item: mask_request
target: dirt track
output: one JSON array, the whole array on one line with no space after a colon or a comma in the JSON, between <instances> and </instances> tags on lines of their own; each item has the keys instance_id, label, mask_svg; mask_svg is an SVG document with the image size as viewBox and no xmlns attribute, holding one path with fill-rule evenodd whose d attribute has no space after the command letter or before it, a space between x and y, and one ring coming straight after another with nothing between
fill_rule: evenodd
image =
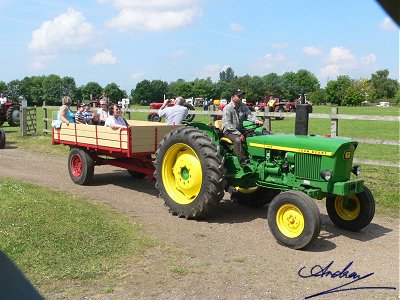
<instances>
[{"instance_id":1,"label":"dirt track","mask_svg":"<svg viewBox=\"0 0 400 300\"><path fill-rule=\"evenodd\" d=\"M370 287L395 287L397 290L375 289L344 291L316 297L311 299L399 299L399 221L378 216L362 231L354 233L335 228L327 216L323 202L319 203L322 227L318 241L304 251L292 250L278 245L269 231L266 216L268 208L254 209L240 206L229 200L228 193L214 214L206 221L189 221L175 217L169 214L153 183L143 180L133 180L126 171L114 167L104 166L95 168L94 184L88 187L74 185L69 178L65 158L51 157L20 150L12 143L0 152L0 175L86 196L91 200L105 203L143 225L146 234L174 248L184 258L176 264L185 271L178 276L172 273L165 257L170 254L154 248L138 265L128 266L132 271L120 278L113 294L101 293L102 287L93 288L89 294L89 299L300 299L348 283L351 279L326 277L300 278L297 272L305 265L304 273L315 265L327 266L333 260L330 272L341 271L350 261L354 263L347 269L360 275L375 274L343 288ZM88 294L83 294L76 298L84 298ZM49 298L63 297L54 295Z\"/></svg>"}]
</instances>

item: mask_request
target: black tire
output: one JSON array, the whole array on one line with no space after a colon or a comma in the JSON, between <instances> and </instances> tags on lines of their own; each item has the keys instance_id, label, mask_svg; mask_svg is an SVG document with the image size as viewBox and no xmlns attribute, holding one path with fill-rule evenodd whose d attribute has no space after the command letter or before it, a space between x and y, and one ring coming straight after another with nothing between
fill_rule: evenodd
<instances>
[{"instance_id":1,"label":"black tire","mask_svg":"<svg viewBox=\"0 0 400 300\"><path fill-rule=\"evenodd\" d=\"M172 214L189 219L200 219L206 217L209 212L219 203L223 196L225 183L224 177L225 171L222 158L217 147L209 137L202 131L192 127L187 126L178 128L167 134L161 142L158 150L156 154L155 169L156 186L169 209Z\"/></svg>"},{"instance_id":2,"label":"black tire","mask_svg":"<svg viewBox=\"0 0 400 300\"><path fill-rule=\"evenodd\" d=\"M73 182L80 185L86 185L90 183L93 179L94 169L94 161L92 157L84 150L79 148L72 148L69 155L68 160L68 168L69 174Z\"/></svg>"},{"instance_id":3,"label":"black tire","mask_svg":"<svg viewBox=\"0 0 400 300\"><path fill-rule=\"evenodd\" d=\"M283 107L281 106L280 106L276 108L275 111L276 112L282 113L285 112ZM283 117L275 117L275 120L282 120L285 118Z\"/></svg>"},{"instance_id":4,"label":"black tire","mask_svg":"<svg viewBox=\"0 0 400 300\"><path fill-rule=\"evenodd\" d=\"M151 121L153 114L148 114L147 119L149 121Z\"/></svg>"},{"instance_id":5,"label":"black tire","mask_svg":"<svg viewBox=\"0 0 400 300\"><path fill-rule=\"evenodd\" d=\"M18 105L14 105L10 107L9 107L7 111L7 116L6 116L8 124L13 127L20 126L20 108Z\"/></svg>"},{"instance_id":6,"label":"black tire","mask_svg":"<svg viewBox=\"0 0 400 300\"><path fill-rule=\"evenodd\" d=\"M146 175L146 174L138 172L131 170L127 170L127 171L131 176L132 178L137 179L141 179L147 176Z\"/></svg>"},{"instance_id":7,"label":"black tire","mask_svg":"<svg viewBox=\"0 0 400 300\"><path fill-rule=\"evenodd\" d=\"M366 187L364 187L364 191L358 194L350 195L347 199L342 196L330 196L326 198L326 207L328 215L334 224L340 228L351 231L357 231L368 225L373 219L375 212L375 200L370 190Z\"/></svg>"},{"instance_id":8,"label":"black tire","mask_svg":"<svg viewBox=\"0 0 400 300\"><path fill-rule=\"evenodd\" d=\"M161 121L161 117L157 114L155 113L153 116L152 114L151 121L156 122L160 122Z\"/></svg>"},{"instance_id":9,"label":"black tire","mask_svg":"<svg viewBox=\"0 0 400 300\"><path fill-rule=\"evenodd\" d=\"M233 192L231 196L232 199L236 199L239 204L242 205L252 207L261 207L265 205L270 203L280 192L279 190L263 188L264 187L254 187L256 188L242 190L240 189Z\"/></svg>"},{"instance_id":10,"label":"black tire","mask_svg":"<svg viewBox=\"0 0 400 300\"><path fill-rule=\"evenodd\" d=\"M4 149L5 147L6 140L5 131L2 129L0 129L0 149Z\"/></svg>"},{"instance_id":11,"label":"black tire","mask_svg":"<svg viewBox=\"0 0 400 300\"><path fill-rule=\"evenodd\" d=\"M320 233L320 216L318 208L311 197L304 193L299 191L286 191L288 192L283 192L276 196L269 206L268 211L268 222L271 232L276 239L278 243L293 249L302 249L314 241Z\"/></svg>"}]
</instances>

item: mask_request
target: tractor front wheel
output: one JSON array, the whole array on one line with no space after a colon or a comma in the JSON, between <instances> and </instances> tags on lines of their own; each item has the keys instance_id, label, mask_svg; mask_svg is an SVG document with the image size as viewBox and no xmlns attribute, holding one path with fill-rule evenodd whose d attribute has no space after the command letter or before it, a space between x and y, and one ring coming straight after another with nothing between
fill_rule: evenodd
<instances>
[{"instance_id":1,"label":"tractor front wheel","mask_svg":"<svg viewBox=\"0 0 400 300\"><path fill-rule=\"evenodd\" d=\"M18 105L14 105L10 107L9 107L7 111L7 115L6 117L8 122L10 126L15 127L20 125L20 108Z\"/></svg>"},{"instance_id":2,"label":"tractor front wheel","mask_svg":"<svg viewBox=\"0 0 400 300\"><path fill-rule=\"evenodd\" d=\"M161 142L158 150L156 154L155 169L156 186L169 209L172 214L189 219L200 219L206 217L209 212L220 202L224 194L224 178L225 170L223 164L223 159L214 143L204 132L193 127L180 127L167 134Z\"/></svg>"},{"instance_id":3,"label":"tractor front wheel","mask_svg":"<svg viewBox=\"0 0 400 300\"><path fill-rule=\"evenodd\" d=\"M280 192L279 190L269 189L261 187L255 186L257 187L247 188L248 189L242 188L234 188L237 190L232 193L231 198L237 200L240 205L252 207L261 207L271 202Z\"/></svg>"},{"instance_id":4,"label":"tractor front wheel","mask_svg":"<svg viewBox=\"0 0 400 300\"><path fill-rule=\"evenodd\" d=\"M5 135L5 131L2 129L0 129L0 149L4 149L5 147L6 138Z\"/></svg>"},{"instance_id":5,"label":"tractor front wheel","mask_svg":"<svg viewBox=\"0 0 400 300\"><path fill-rule=\"evenodd\" d=\"M80 185L87 185L92 181L94 173L94 161L92 157L84 150L79 148L72 148L69 155L68 162L68 168L69 174L73 182Z\"/></svg>"},{"instance_id":6,"label":"tractor front wheel","mask_svg":"<svg viewBox=\"0 0 400 300\"><path fill-rule=\"evenodd\" d=\"M360 193L347 196L331 196L326 198L326 207L328 215L334 224L340 228L351 231L356 231L361 229L368 225L373 219L375 212L375 201L373 195L367 187L364 187L364 191Z\"/></svg>"},{"instance_id":7,"label":"tractor front wheel","mask_svg":"<svg viewBox=\"0 0 400 300\"><path fill-rule=\"evenodd\" d=\"M305 247L315 240L319 234L320 230L320 216L318 208L311 197L304 193L299 191L286 191L288 192L283 192L276 196L269 206L268 211L268 222L271 232L278 242L279 243L290 248L297 249L301 249Z\"/></svg>"}]
</instances>

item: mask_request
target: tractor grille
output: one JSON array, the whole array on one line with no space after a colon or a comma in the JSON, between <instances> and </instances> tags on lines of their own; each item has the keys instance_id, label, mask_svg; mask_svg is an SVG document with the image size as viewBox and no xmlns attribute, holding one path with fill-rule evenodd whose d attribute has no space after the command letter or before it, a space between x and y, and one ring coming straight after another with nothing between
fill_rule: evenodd
<instances>
[{"instance_id":1,"label":"tractor grille","mask_svg":"<svg viewBox=\"0 0 400 300\"><path fill-rule=\"evenodd\" d=\"M319 180L320 178L320 172L321 160L322 156L316 155L304 154L300 153L296 153L295 158L295 174L296 176L301 178L315 180Z\"/></svg>"}]
</instances>

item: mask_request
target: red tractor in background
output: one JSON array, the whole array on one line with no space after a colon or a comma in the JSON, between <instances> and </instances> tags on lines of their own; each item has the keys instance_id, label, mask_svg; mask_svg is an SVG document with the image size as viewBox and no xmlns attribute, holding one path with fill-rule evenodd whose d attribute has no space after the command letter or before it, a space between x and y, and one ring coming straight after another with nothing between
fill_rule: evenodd
<instances>
[{"instance_id":1,"label":"red tractor in background","mask_svg":"<svg viewBox=\"0 0 400 300\"><path fill-rule=\"evenodd\" d=\"M21 125L20 124L20 104L17 102L8 101L1 105L0 110L0 126L4 124L3 123L7 121L9 125L13 127Z\"/></svg>"}]
</instances>

